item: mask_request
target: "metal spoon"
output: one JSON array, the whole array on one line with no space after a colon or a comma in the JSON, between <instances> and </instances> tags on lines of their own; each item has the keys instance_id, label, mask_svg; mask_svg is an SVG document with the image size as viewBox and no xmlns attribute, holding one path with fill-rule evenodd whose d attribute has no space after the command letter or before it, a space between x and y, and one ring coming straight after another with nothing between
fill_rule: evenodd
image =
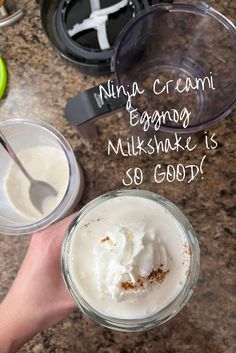
<instances>
[{"instance_id":1,"label":"metal spoon","mask_svg":"<svg viewBox=\"0 0 236 353\"><path fill-rule=\"evenodd\" d=\"M29 181L30 182L29 193L30 199L34 207L43 215L43 211L42 207L44 200L48 197L56 197L58 193L57 192L51 185L45 182L33 179L22 164L21 162L15 153L13 149L2 132L0 130L0 142L9 155L20 169L25 176Z\"/></svg>"}]
</instances>

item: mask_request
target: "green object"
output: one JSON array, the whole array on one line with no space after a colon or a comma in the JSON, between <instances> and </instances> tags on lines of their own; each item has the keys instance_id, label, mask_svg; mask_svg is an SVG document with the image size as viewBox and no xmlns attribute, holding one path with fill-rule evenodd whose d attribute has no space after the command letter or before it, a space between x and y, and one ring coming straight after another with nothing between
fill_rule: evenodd
<instances>
[{"instance_id":1,"label":"green object","mask_svg":"<svg viewBox=\"0 0 236 353\"><path fill-rule=\"evenodd\" d=\"M5 92L6 87L7 83L7 71L6 66L4 61L0 56L0 99L2 98Z\"/></svg>"}]
</instances>

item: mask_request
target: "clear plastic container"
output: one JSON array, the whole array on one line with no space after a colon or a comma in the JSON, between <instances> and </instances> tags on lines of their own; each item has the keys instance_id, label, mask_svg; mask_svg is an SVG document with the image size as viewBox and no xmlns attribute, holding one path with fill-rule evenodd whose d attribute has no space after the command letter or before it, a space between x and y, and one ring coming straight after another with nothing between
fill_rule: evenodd
<instances>
[{"instance_id":1,"label":"clear plastic container","mask_svg":"<svg viewBox=\"0 0 236 353\"><path fill-rule=\"evenodd\" d=\"M70 294L79 308L92 319L104 326L111 329L122 331L127 331L131 332L148 330L162 324L170 319L178 313L183 308L190 298L194 289L198 278L200 266L200 253L198 241L195 232L187 219L181 211L171 202L163 197L151 192L140 190L120 190L107 193L93 200L80 210L70 225L65 236L62 248L62 258L61 260L63 277L67 288ZM80 293L73 280L73 277L70 272L70 247L74 231L78 224L83 221L84 216L98 205L106 200L123 196L135 196L149 199L156 202L167 210L178 222L181 228L184 230L190 250L190 263L189 274L183 287L174 300L161 310L150 316L142 319L119 319L104 315L96 310L90 305L85 300Z\"/></svg>"},{"instance_id":2,"label":"clear plastic container","mask_svg":"<svg viewBox=\"0 0 236 353\"><path fill-rule=\"evenodd\" d=\"M184 129L182 122L174 124L168 121L162 124L160 130L169 133L192 133L206 129L213 124L227 116L235 108L236 98L236 26L222 14L202 1L197 1L197 5L185 4L160 4L144 11L138 16L124 29L117 41L114 56L113 67L118 83L132 87L132 83L136 82L146 90L141 99L137 96L132 102L134 107L138 109L141 114L144 109L153 112L156 108L159 112L168 110L175 109L180 113L186 107L191 114L189 125ZM177 91L176 88L178 80L182 81ZM154 94L153 89L160 94Z\"/></svg>"},{"instance_id":3,"label":"clear plastic container","mask_svg":"<svg viewBox=\"0 0 236 353\"><path fill-rule=\"evenodd\" d=\"M12 162L4 149L0 144L0 233L4 234L13 235L29 234L45 227L57 220L62 218L71 212L82 195L83 189L83 175L81 170L77 163L73 152L70 146L64 137L54 128L48 124L43 122L23 119L12 119L0 123L0 128L12 146L15 152L18 153L23 149L38 146L53 146L63 151L68 162L69 172L69 178L66 192L59 205L47 216L33 223L29 224L29 219L23 214L18 211L11 202L8 196L5 185L5 179Z\"/></svg>"},{"instance_id":4,"label":"clear plastic container","mask_svg":"<svg viewBox=\"0 0 236 353\"><path fill-rule=\"evenodd\" d=\"M156 134L159 139L170 137L175 133L184 134L190 134L207 129L214 124L226 117L235 108L236 100L236 26L222 14L201 1L197 1L196 5L188 4L159 4L143 11L127 24L120 34L116 42L112 62L112 69L116 79L111 83L112 89L108 89L110 83L106 82L102 84L109 94L103 94L103 99L97 98L100 93L99 86L94 87L82 93L68 102L65 113L69 121L78 127L82 135L90 137L92 129L94 129L93 120L112 113L126 104L127 100L122 94L117 94L116 89L122 85L131 95L134 82L138 84L139 89L144 91L143 95L138 94L132 98L131 107L126 107L128 111L136 109L133 115L140 118L143 112L147 112L150 118L157 109L160 115L167 116L166 120L162 118L159 130L155 128L155 114L148 130L144 130L142 124L134 119L131 131L138 135L142 134L147 138ZM183 126L183 122L180 116L186 117L185 109L191 114L187 126ZM130 124L129 114L125 113L124 118ZM176 116L172 111L176 110ZM172 122L178 116L177 121Z\"/></svg>"}]
</instances>

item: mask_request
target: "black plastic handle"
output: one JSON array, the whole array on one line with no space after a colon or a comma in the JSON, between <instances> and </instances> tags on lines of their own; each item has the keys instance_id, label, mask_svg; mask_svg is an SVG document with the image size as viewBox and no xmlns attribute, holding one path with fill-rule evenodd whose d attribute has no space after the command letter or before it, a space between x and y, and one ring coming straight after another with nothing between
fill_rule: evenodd
<instances>
[{"instance_id":1,"label":"black plastic handle","mask_svg":"<svg viewBox=\"0 0 236 353\"><path fill-rule=\"evenodd\" d=\"M69 100L65 109L65 115L69 122L74 126L81 126L92 121L93 119L101 117L109 113L119 109L125 106L126 102L125 98L121 96L114 98L103 94L101 98L100 91L100 86L103 86L106 91L109 92L109 80L108 82L103 83L88 90ZM117 85L117 83L114 79L113 86Z\"/></svg>"}]
</instances>

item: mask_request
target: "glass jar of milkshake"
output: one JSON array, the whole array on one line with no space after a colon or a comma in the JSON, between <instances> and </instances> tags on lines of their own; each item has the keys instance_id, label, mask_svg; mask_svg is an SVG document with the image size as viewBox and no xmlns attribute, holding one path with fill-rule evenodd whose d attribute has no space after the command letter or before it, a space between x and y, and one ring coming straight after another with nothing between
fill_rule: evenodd
<instances>
[{"instance_id":1,"label":"glass jar of milkshake","mask_svg":"<svg viewBox=\"0 0 236 353\"><path fill-rule=\"evenodd\" d=\"M62 271L65 283L69 292L80 309L91 318L105 327L122 331L144 331L164 323L178 313L190 299L198 278L200 263L200 252L197 238L192 227L187 219L175 205L165 198L153 193L142 190L118 190L103 195L91 201L78 213L67 230L62 249Z\"/></svg>"}]
</instances>

